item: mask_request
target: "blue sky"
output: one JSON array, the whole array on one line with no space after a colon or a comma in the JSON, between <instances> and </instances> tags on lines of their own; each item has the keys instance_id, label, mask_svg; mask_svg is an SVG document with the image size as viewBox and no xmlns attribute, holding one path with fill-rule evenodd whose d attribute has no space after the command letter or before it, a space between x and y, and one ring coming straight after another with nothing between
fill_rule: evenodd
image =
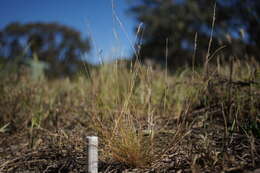
<instances>
[{"instance_id":1,"label":"blue sky","mask_svg":"<svg viewBox=\"0 0 260 173\"><path fill-rule=\"evenodd\" d=\"M126 0L113 0L116 14L124 26L124 30L120 25L118 21L113 16L111 0L1 0L0 5L0 15L1 17L0 28L2 28L11 22L18 21L23 23L36 21L51 22L58 22L73 27L81 32L85 36L89 36L93 39L92 46L92 52L86 58L93 63L97 63L100 61L100 57L105 60L109 60L123 56L127 56L131 54L131 44L134 40L134 32L135 20L127 13L128 5Z\"/></svg>"}]
</instances>

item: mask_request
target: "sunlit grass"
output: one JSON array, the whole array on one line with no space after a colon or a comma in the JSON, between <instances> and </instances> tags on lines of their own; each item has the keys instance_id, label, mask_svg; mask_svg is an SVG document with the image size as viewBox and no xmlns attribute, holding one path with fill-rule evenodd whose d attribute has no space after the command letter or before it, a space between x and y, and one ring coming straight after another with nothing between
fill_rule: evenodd
<instances>
[{"instance_id":1,"label":"sunlit grass","mask_svg":"<svg viewBox=\"0 0 260 173\"><path fill-rule=\"evenodd\" d=\"M225 119L226 136L231 135L235 130L239 131L252 132L255 136L259 135L259 128L257 123L259 119L259 85L252 81L257 81L258 77L259 64L254 62L247 62L235 61L233 65L233 71L231 76L229 65L211 66L209 78L205 78L203 71L199 69L194 72L188 68L174 73L170 72L166 73L159 68L137 64L130 65L126 62L119 62L104 65L91 71L91 80L84 75L79 75L72 79L49 80L45 79L39 82L32 81L27 77L17 82L11 80L11 75L4 77L0 85L0 115L0 133L15 134L21 132L28 133L29 148L36 146L40 138L37 129L52 131L64 130L64 133L74 130L80 130L87 134L94 134L100 137L101 149L101 159L110 163L120 163L132 168L148 168L161 159L168 150L172 150L171 146L177 147L179 143L190 131L192 124L187 124L184 119L192 115L195 110L205 109L214 110L216 106L222 110L215 115L221 115ZM209 146L207 134L203 134L205 152ZM205 120L210 116L211 112L204 111ZM215 158L215 154L210 153L209 157ZM172 121L176 124L171 125Z\"/></svg>"}]
</instances>

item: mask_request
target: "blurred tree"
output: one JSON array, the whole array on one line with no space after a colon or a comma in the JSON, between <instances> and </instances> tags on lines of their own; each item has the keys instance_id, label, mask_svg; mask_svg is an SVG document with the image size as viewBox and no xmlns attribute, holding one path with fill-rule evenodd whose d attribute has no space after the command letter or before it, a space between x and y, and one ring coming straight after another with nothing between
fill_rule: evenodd
<instances>
[{"instance_id":1,"label":"blurred tree","mask_svg":"<svg viewBox=\"0 0 260 173\"><path fill-rule=\"evenodd\" d=\"M17 23L12 23L5 27L0 33L0 56L8 60L20 58L22 60L30 58L32 59L35 58L40 62L41 61L48 64L47 74L50 76L61 76L74 74L77 70L79 66L82 66L83 62L81 58L83 54L89 52L90 48L90 44L89 39L83 39L78 31L66 26L55 23L34 23L22 24L15 22Z\"/></svg>"},{"instance_id":2,"label":"blurred tree","mask_svg":"<svg viewBox=\"0 0 260 173\"><path fill-rule=\"evenodd\" d=\"M204 61L208 48L214 13L214 5L216 2L215 22L212 40L211 53L224 44L228 47L221 52L226 55L233 55L239 58L245 58L245 55L252 55L260 60L260 0L195 0L142 0L138 1L128 0L131 6L130 10L135 16L138 22L143 23L143 30L138 36L140 40L141 49L140 52L140 60L151 59L161 63L165 62L166 48L168 53L168 65L176 67L180 65L192 63L192 57L194 49L195 34L197 33L197 43L196 60L199 65Z\"/></svg>"}]
</instances>

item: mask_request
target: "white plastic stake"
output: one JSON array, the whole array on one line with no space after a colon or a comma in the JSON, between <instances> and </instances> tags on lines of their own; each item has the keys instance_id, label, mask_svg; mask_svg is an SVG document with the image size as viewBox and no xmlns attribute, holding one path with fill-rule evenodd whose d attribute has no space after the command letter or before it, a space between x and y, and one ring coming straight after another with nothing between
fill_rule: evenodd
<instances>
[{"instance_id":1,"label":"white plastic stake","mask_svg":"<svg viewBox=\"0 0 260 173\"><path fill-rule=\"evenodd\" d=\"M88 173L98 173L98 137L96 136L87 136L88 144Z\"/></svg>"}]
</instances>

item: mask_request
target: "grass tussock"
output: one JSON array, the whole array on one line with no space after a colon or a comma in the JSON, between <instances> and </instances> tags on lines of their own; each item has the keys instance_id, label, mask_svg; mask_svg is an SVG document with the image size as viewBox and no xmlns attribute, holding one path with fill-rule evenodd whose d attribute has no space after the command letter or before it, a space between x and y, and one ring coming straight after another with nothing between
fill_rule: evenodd
<instances>
[{"instance_id":1,"label":"grass tussock","mask_svg":"<svg viewBox=\"0 0 260 173\"><path fill-rule=\"evenodd\" d=\"M56 170L79 171L86 168L86 162L82 163L81 159L85 160L84 148L86 135L98 135L100 140L100 171L112 172L135 168L140 171L168 172L172 170L212 172L216 171L245 170L257 168L260 163L260 91L259 64L253 61L249 62L234 61L229 64L209 66L209 75L205 76L204 72L199 69L195 71L188 68L174 73L138 64L129 65L121 62L106 65L92 70L88 77L79 75L73 79L68 79L32 81L26 76L9 75L2 78L0 85L0 141L1 171L26 170L36 171L41 170Z\"/></svg>"}]
</instances>

